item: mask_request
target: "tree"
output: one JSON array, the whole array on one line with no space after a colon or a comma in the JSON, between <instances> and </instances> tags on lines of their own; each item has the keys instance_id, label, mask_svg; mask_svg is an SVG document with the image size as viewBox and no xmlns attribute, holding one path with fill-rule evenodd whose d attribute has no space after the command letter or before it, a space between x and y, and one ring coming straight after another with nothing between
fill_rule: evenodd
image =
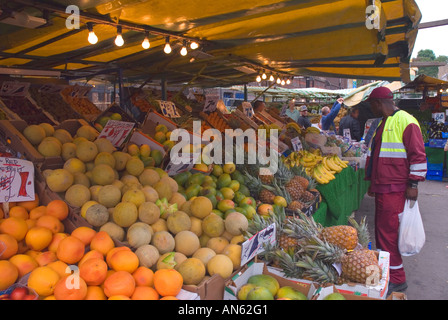
<instances>
[{"instance_id":1,"label":"tree","mask_svg":"<svg viewBox=\"0 0 448 320\"><path fill-rule=\"evenodd\" d=\"M432 49L425 49L424 50L420 50L417 55L417 59L420 61L434 61L436 60L436 56ZM433 66L429 67L420 67L417 74L419 75L423 74L432 77L437 78L438 76L438 67L436 66Z\"/></svg>"}]
</instances>

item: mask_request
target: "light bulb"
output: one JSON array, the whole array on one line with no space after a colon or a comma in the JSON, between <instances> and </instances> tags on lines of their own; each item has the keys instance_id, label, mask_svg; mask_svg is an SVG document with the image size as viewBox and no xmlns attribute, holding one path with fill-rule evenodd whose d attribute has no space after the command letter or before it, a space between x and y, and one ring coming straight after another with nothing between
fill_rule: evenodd
<instances>
[{"instance_id":1,"label":"light bulb","mask_svg":"<svg viewBox=\"0 0 448 320\"><path fill-rule=\"evenodd\" d=\"M167 36L166 39L166 43L164 48L164 52L167 54L171 53L172 50L171 47L169 43L169 36Z\"/></svg>"},{"instance_id":2,"label":"light bulb","mask_svg":"<svg viewBox=\"0 0 448 320\"><path fill-rule=\"evenodd\" d=\"M288 78L286 81L286 85L287 83L289 85L291 82L290 78L289 80Z\"/></svg>"},{"instance_id":3,"label":"light bulb","mask_svg":"<svg viewBox=\"0 0 448 320\"><path fill-rule=\"evenodd\" d=\"M188 52L187 53L186 41L184 41L183 44L183 46L180 52L180 53L182 56L186 56Z\"/></svg>"},{"instance_id":4,"label":"light bulb","mask_svg":"<svg viewBox=\"0 0 448 320\"><path fill-rule=\"evenodd\" d=\"M145 37L142 43L142 46L144 49L148 49L150 47L150 43L148 37L148 33L145 33Z\"/></svg>"},{"instance_id":5,"label":"light bulb","mask_svg":"<svg viewBox=\"0 0 448 320\"><path fill-rule=\"evenodd\" d=\"M122 35L122 28L121 26L117 26L117 35L115 39L115 44L120 47L123 46L124 42Z\"/></svg>"},{"instance_id":6,"label":"light bulb","mask_svg":"<svg viewBox=\"0 0 448 320\"><path fill-rule=\"evenodd\" d=\"M98 38L94 32L92 31L90 31L88 37L88 42L91 44L96 44L98 42Z\"/></svg>"},{"instance_id":7,"label":"light bulb","mask_svg":"<svg viewBox=\"0 0 448 320\"><path fill-rule=\"evenodd\" d=\"M199 47L198 43L193 41L192 43L191 41L190 48L194 50L198 48Z\"/></svg>"},{"instance_id":8,"label":"light bulb","mask_svg":"<svg viewBox=\"0 0 448 320\"><path fill-rule=\"evenodd\" d=\"M256 79L257 82L261 82L261 77L259 74Z\"/></svg>"},{"instance_id":9,"label":"light bulb","mask_svg":"<svg viewBox=\"0 0 448 320\"><path fill-rule=\"evenodd\" d=\"M274 81L275 80L273 75L270 75L269 81Z\"/></svg>"},{"instance_id":10,"label":"light bulb","mask_svg":"<svg viewBox=\"0 0 448 320\"><path fill-rule=\"evenodd\" d=\"M285 80L281 80L281 85L285 85Z\"/></svg>"},{"instance_id":11,"label":"light bulb","mask_svg":"<svg viewBox=\"0 0 448 320\"><path fill-rule=\"evenodd\" d=\"M266 73L263 72L262 76L261 77L264 81L267 77Z\"/></svg>"},{"instance_id":12,"label":"light bulb","mask_svg":"<svg viewBox=\"0 0 448 320\"><path fill-rule=\"evenodd\" d=\"M280 84L281 82L281 80L278 76L276 83L277 81L277 84Z\"/></svg>"}]
</instances>

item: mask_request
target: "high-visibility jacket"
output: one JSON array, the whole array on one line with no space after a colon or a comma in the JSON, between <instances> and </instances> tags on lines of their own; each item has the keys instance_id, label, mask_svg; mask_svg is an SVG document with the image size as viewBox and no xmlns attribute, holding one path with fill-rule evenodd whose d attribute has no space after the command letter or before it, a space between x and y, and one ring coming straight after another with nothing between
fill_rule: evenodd
<instances>
[{"instance_id":1,"label":"high-visibility jacket","mask_svg":"<svg viewBox=\"0 0 448 320\"><path fill-rule=\"evenodd\" d=\"M369 168L371 161L378 161L377 166L377 172L374 173L375 179L374 183L379 184L397 184L406 183L410 180L419 181L425 180L427 169L426 155L423 141L418 121L410 114L402 110L398 110L392 115L386 118L381 140L381 144L378 159L370 159L373 153L372 144L375 139L376 131L370 142L366 166L366 174L368 179L370 175ZM379 128L384 119L378 125Z\"/></svg>"}]
</instances>

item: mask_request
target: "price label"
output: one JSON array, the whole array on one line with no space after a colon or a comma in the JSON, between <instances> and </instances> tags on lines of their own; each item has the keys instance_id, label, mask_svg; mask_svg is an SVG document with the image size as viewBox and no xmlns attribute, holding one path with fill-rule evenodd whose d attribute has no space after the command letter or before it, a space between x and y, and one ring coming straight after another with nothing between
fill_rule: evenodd
<instances>
[{"instance_id":1,"label":"price label","mask_svg":"<svg viewBox=\"0 0 448 320\"><path fill-rule=\"evenodd\" d=\"M180 173L184 172L189 171L193 168L195 164L197 159L199 158L200 154L192 153L188 156L190 156L188 163L181 162L179 163L175 163L171 161L169 163L165 168L165 172L167 172L169 176L173 176Z\"/></svg>"},{"instance_id":2,"label":"price label","mask_svg":"<svg viewBox=\"0 0 448 320\"><path fill-rule=\"evenodd\" d=\"M260 231L253 236L242 244L241 265L245 264L252 259L258 254L265 251L265 245L269 244L274 245L276 242L276 227L275 222L264 229Z\"/></svg>"},{"instance_id":3,"label":"price label","mask_svg":"<svg viewBox=\"0 0 448 320\"><path fill-rule=\"evenodd\" d=\"M251 118L253 117L254 113L252 105L248 102L243 102L242 105L244 114L248 117Z\"/></svg>"},{"instance_id":4,"label":"price label","mask_svg":"<svg viewBox=\"0 0 448 320\"><path fill-rule=\"evenodd\" d=\"M351 132L349 128L343 130L343 134L344 138L349 139L347 140L351 141Z\"/></svg>"},{"instance_id":5,"label":"price label","mask_svg":"<svg viewBox=\"0 0 448 320\"><path fill-rule=\"evenodd\" d=\"M12 96L23 97L27 95L29 87L30 87L30 83L26 82L10 81L4 81L1 88L0 89L0 95L3 96Z\"/></svg>"},{"instance_id":6,"label":"price label","mask_svg":"<svg viewBox=\"0 0 448 320\"><path fill-rule=\"evenodd\" d=\"M445 114L443 112L439 112L437 113L432 113L432 117L434 120L434 121L438 122L445 123Z\"/></svg>"},{"instance_id":7,"label":"price label","mask_svg":"<svg viewBox=\"0 0 448 320\"><path fill-rule=\"evenodd\" d=\"M170 101L158 100L157 100L159 104L163 115L170 118L178 118L180 117L179 113L178 113L174 103Z\"/></svg>"},{"instance_id":8,"label":"price label","mask_svg":"<svg viewBox=\"0 0 448 320\"><path fill-rule=\"evenodd\" d=\"M32 162L20 159L0 157L0 202L19 202L35 200L34 179L34 165Z\"/></svg>"},{"instance_id":9,"label":"price label","mask_svg":"<svg viewBox=\"0 0 448 320\"><path fill-rule=\"evenodd\" d=\"M109 120L100 134L97 138L105 138L109 140L116 148L120 147L126 140L131 133L135 124L131 122L127 122L114 120Z\"/></svg>"},{"instance_id":10,"label":"price label","mask_svg":"<svg viewBox=\"0 0 448 320\"><path fill-rule=\"evenodd\" d=\"M217 108L217 105L219 98L218 96L207 96L206 99L203 110L204 113L210 113L214 112Z\"/></svg>"},{"instance_id":11,"label":"price label","mask_svg":"<svg viewBox=\"0 0 448 320\"><path fill-rule=\"evenodd\" d=\"M296 138L291 139L291 143L294 151L299 151L303 149L303 146L299 137L294 137Z\"/></svg>"}]
</instances>

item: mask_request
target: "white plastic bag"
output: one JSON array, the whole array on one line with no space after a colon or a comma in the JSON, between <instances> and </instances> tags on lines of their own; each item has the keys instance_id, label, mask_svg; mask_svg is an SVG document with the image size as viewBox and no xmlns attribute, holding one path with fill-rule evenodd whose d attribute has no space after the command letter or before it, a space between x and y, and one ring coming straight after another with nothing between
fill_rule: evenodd
<instances>
[{"instance_id":1,"label":"white plastic bag","mask_svg":"<svg viewBox=\"0 0 448 320\"><path fill-rule=\"evenodd\" d=\"M425 242L425 233L424 228L419 209L417 200L411 209L411 200L406 200L403 212L399 214L399 219L400 223L399 230L399 235L398 244L401 255L406 256L411 256L419 253Z\"/></svg>"}]
</instances>

